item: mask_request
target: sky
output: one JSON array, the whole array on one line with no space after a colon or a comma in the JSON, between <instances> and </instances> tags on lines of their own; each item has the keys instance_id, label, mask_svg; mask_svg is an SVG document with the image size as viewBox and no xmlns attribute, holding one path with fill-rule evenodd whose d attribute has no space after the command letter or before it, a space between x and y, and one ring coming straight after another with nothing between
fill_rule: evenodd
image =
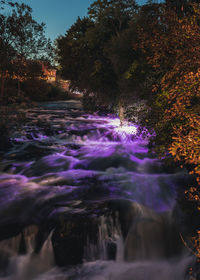
<instances>
[{"instance_id":1,"label":"sky","mask_svg":"<svg viewBox=\"0 0 200 280\"><path fill-rule=\"evenodd\" d=\"M70 27L76 20L78 16L82 18L87 15L87 11L89 6L95 1L93 0L23 0L23 2L29 5L33 10L33 17L38 23L44 22L46 25L46 36L53 40L59 36L65 34ZM139 4L143 4L147 1L143 0L140 0L136 2Z\"/></svg>"}]
</instances>

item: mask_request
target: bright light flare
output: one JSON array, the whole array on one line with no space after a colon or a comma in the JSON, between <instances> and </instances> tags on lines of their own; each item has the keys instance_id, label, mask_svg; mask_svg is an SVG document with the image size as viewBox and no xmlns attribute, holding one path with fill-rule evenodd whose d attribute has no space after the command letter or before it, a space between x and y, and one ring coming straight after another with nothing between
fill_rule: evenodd
<instances>
[{"instance_id":1,"label":"bright light flare","mask_svg":"<svg viewBox=\"0 0 200 280\"><path fill-rule=\"evenodd\" d=\"M132 135L133 134L135 135L137 132L137 127L135 125L131 124L126 121L125 120L122 126L120 126L120 119L116 118L117 119L113 119L110 121L109 122L110 125L113 126L114 130L119 133L122 134Z\"/></svg>"},{"instance_id":2,"label":"bright light flare","mask_svg":"<svg viewBox=\"0 0 200 280\"><path fill-rule=\"evenodd\" d=\"M134 134L134 136L137 132L137 128L135 126L131 125L122 125L124 126L117 127L116 126L115 131L122 133L128 134L132 135L130 134Z\"/></svg>"}]
</instances>

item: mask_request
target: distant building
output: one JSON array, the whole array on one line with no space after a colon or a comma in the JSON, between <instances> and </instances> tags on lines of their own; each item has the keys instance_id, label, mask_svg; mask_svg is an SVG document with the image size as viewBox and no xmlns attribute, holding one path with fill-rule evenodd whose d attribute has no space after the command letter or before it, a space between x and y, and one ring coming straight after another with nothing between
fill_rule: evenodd
<instances>
[{"instance_id":1,"label":"distant building","mask_svg":"<svg viewBox=\"0 0 200 280\"><path fill-rule=\"evenodd\" d=\"M57 70L54 68L50 68L46 65L43 63L42 64L42 69L44 77L43 79L47 80L46 81L51 83L52 82L56 82L56 74Z\"/></svg>"}]
</instances>

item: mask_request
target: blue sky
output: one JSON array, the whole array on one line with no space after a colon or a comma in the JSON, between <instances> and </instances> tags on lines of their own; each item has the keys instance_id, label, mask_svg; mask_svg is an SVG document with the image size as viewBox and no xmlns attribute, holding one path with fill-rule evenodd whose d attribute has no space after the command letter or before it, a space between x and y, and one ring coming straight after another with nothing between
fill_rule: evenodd
<instances>
[{"instance_id":1,"label":"blue sky","mask_svg":"<svg viewBox=\"0 0 200 280\"><path fill-rule=\"evenodd\" d=\"M32 7L33 11L33 18L39 22L44 22L46 25L46 32L47 36L53 40L60 35L64 35L66 31L76 20L78 16L82 17L86 15L88 7L95 1L93 0L24 0L22 1ZM142 4L146 2L145 0L141 0L136 3Z\"/></svg>"}]
</instances>

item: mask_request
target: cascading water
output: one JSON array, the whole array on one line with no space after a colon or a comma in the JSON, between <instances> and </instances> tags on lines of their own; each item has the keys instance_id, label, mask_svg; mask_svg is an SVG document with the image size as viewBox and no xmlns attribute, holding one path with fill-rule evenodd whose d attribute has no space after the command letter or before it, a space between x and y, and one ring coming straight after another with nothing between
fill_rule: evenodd
<instances>
[{"instance_id":1,"label":"cascading water","mask_svg":"<svg viewBox=\"0 0 200 280\"><path fill-rule=\"evenodd\" d=\"M81 109L79 101L69 101L44 104L27 112L30 122L14 133L12 138L13 146L10 151L2 155L3 159L0 166L0 279L11 280L45 280L52 279L63 280L68 279L79 280L181 280L186 279L186 272L192 260L180 239L177 220L176 193L177 188L189 181L189 176L179 170L173 172L168 170L147 148L148 140L136 136L137 128L129 123L120 128L120 121L112 116L102 117L95 115L86 115Z\"/></svg>"}]
</instances>

